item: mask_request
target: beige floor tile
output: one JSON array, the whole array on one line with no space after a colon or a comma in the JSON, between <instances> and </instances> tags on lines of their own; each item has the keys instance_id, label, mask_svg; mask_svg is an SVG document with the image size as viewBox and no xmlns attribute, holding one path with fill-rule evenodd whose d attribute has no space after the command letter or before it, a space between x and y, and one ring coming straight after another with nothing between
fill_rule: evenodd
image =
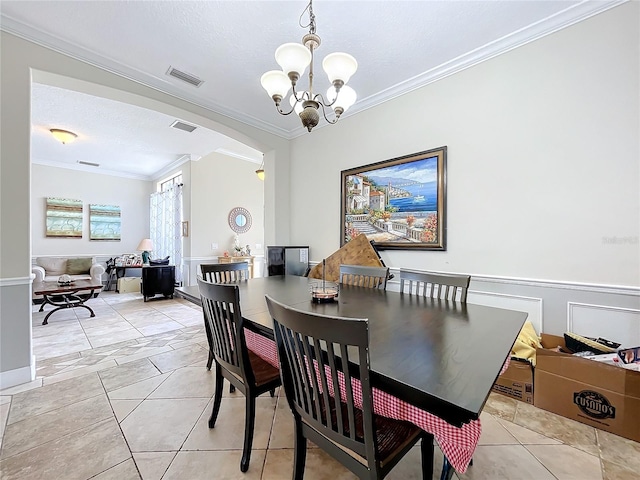
<instances>
[{"instance_id":1,"label":"beige floor tile","mask_svg":"<svg viewBox=\"0 0 640 480\"><path fill-rule=\"evenodd\" d=\"M516 407L519 402L516 400L497 393L491 393L484 407L483 411L493 415L493 416L511 421L513 421L516 411Z\"/></svg>"},{"instance_id":2,"label":"beige floor tile","mask_svg":"<svg viewBox=\"0 0 640 480\"><path fill-rule=\"evenodd\" d=\"M640 443L606 432L598 430L597 435L602 459L610 462L619 464L636 471L640 478Z\"/></svg>"},{"instance_id":3,"label":"beige floor tile","mask_svg":"<svg viewBox=\"0 0 640 480\"><path fill-rule=\"evenodd\" d=\"M210 398L214 395L215 387L215 372L206 370L204 367L183 367L172 372L167 380L165 381L151 394L149 398L177 398L200 397Z\"/></svg>"},{"instance_id":4,"label":"beige floor tile","mask_svg":"<svg viewBox=\"0 0 640 480\"><path fill-rule=\"evenodd\" d=\"M162 323L158 323L142 327L136 327L145 336L168 331L178 330L184 328L184 325L181 324L172 320L167 319Z\"/></svg>"},{"instance_id":5,"label":"beige floor tile","mask_svg":"<svg viewBox=\"0 0 640 480\"><path fill-rule=\"evenodd\" d=\"M61 338L55 336L36 338L33 339L33 349L34 353L38 359L44 359L52 357L56 357L62 355L88 349L92 346L83 332L75 338L71 338L67 337Z\"/></svg>"},{"instance_id":6,"label":"beige floor tile","mask_svg":"<svg viewBox=\"0 0 640 480\"><path fill-rule=\"evenodd\" d=\"M104 390L96 372L80 377L67 380L15 395L12 402L8 423L11 424L32 416L41 414L104 393Z\"/></svg>"},{"instance_id":7,"label":"beige floor tile","mask_svg":"<svg viewBox=\"0 0 640 480\"><path fill-rule=\"evenodd\" d=\"M474 453L473 466L470 466L465 474L458 474L459 478L463 480L554 480L554 476L522 445L496 445L494 446L479 446Z\"/></svg>"},{"instance_id":8,"label":"beige floor tile","mask_svg":"<svg viewBox=\"0 0 640 480\"><path fill-rule=\"evenodd\" d=\"M100 421L113 418L113 412L105 394L95 396L36 416L31 416L7 426L1 456L3 458L12 456L90 426Z\"/></svg>"},{"instance_id":9,"label":"beige floor tile","mask_svg":"<svg viewBox=\"0 0 640 480\"><path fill-rule=\"evenodd\" d=\"M601 466L599 457L591 455L568 445L530 445L526 447L558 480L602 480Z\"/></svg>"},{"instance_id":10,"label":"beige floor tile","mask_svg":"<svg viewBox=\"0 0 640 480\"><path fill-rule=\"evenodd\" d=\"M11 398L13 398L9 395L0 395L0 405L4 405L10 403L11 403Z\"/></svg>"},{"instance_id":11,"label":"beige floor tile","mask_svg":"<svg viewBox=\"0 0 640 480\"><path fill-rule=\"evenodd\" d=\"M121 322L126 321L123 317L112 309L108 309L111 310L107 313L104 313L96 311L96 317L83 318L79 319L79 322L82 327L86 329L91 329L95 327L114 324L117 324Z\"/></svg>"},{"instance_id":12,"label":"beige floor tile","mask_svg":"<svg viewBox=\"0 0 640 480\"><path fill-rule=\"evenodd\" d=\"M143 480L161 480L175 456L177 452L173 451L174 452L144 452L134 453L133 457Z\"/></svg>"},{"instance_id":13,"label":"beige floor tile","mask_svg":"<svg viewBox=\"0 0 640 480\"><path fill-rule=\"evenodd\" d=\"M138 353L124 356L114 355L115 360L118 365L123 365L129 363L133 361L171 351L174 349L168 345L163 347L143 347L138 349Z\"/></svg>"},{"instance_id":14,"label":"beige floor tile","mask_svg":"<svg viewBox=\"0 0 640 480\"><path fill-rule=\"evenodd\" d=\"M482 432L479 441L479 445L500 445L519 444L518 440L496 419L492 415L483 412L481 415Z\"/></svg>"},{"instance_id":15,"label":"beige floor tile","mask_svg":"<svg viewBox=\"0 0 640 480\"><path fill-rule=\"evenodd\" d=\"M61 382L73 378L81 377L90 373L112 368L117 365L114 360L108 360L97 364L83 367L75 367L66 369L61 373L46 377L43 380L43 385L47 386L52 384Z\"/></svg>"},{"instance_id":16,"label":"beige floor tile","mask_svg":"<svg viewBox=\"0 0 640 480\"><path fill-rule=\"evenodd\" d=\"M284 396L279 396L277 402L277 406L275 410L275 414L269 441L269 449L290 449L294 447L294 421L292 412Z\"/></svg>"},{"instance_id":17,"label":"beige floor tile","mask_svg":"<svg viewBox=\"0 0 640 480\"><path fill-rule=\"evenodd\" d=\"M206 407L208 400L197 398L193 399L153 399L144 400L120 425L132 452L167 451L178 450L182 445Z\"/></svg>"},{"instance_id":18,"label":"beige floor tile","mask_svg":"<svg viewBox=\"0 0 640 480\"><path fill-rule=\"evenodd\" d=\"M173 351L153 356L149 358L156 366L163 373L193 364L204 359L205 363L208 356L208 351L204 349L199 345L190 345L190 346L178 349Z\"/></svg>"},{"instance_id":19,"label":"beige floor tile","mask_svg":"<svg viewBox=\"0 0 640 480\"><path fill-rule=\"evenodd\" d=\"M114 367L100 372L99 375L107 392L113 391L128 385L160 375L158 370L146 357L139 360Z\"/></svg>"},{"instance_id":20,"label":"beige floor tile","mask_svg":"<svg viewBox=\"0 0 640 480\"><path fill-rule=\"evenodd\" d=\"M89 427L22 453L0 461L0 468L3 480L40 480L44 479L86 480L122 462L131 457L130 453L115 419L97 423Z\"/></svg>"},{"instance_id":21,"label":"beige floor tile","mask_svg":"<svg viewBox=\"0 0 640 480\"><path fill-rule=\"evenodd\" d=\"M142 400L146 398L163 382L167 379L170 373L162 374L133 384L107 393L110 399L129 399L127 400L138 399Z\"/></svg>"},{"instance_id":22,"label":"beige floor tile","mask_svg":"<svg viewBox=\"0 0 640 480\"><path fill-rule=\"evenodd\" d=\"M355 480L358 478L341 464L319 448L307 449L305 465L305 479L322 480ZM268 450L263 473L262 480L279 480L291 478L293 467L293 449L276 449L272 450Z\"/></svg>"},{"instance_id":23,"label":"beige floor tile","mask_svg":"<svg viewBox=\"0 0 640 480\"><path fill-rule=\"evenodd\" d=\"M15 395L21 393L41 387L42 387L43 383L42 378L36 378L35 380L22 384L0 390L0 394L4 396Z\"/></svg>"},{"instance_id":24,"label":"beige floor tile","mask_svg":"<svg viewBox=\"0 0 640 480\"><path fill-rule=\"evenodd\" d=\"M260 480L264 463L265 451L254 449L252 452L248 471L244 474L240 470L241 451L206 452L188 451L178 453L164 476L162 480L210 480L214 478L229 480ZM291 472L286 476L280 479L291 478Z\"/></svg>"},{"instance_id":25,"label":"beige floor tile","mask_svg":"<svg viewBox=\"0 0 640 480\"><path fill-rule=\"evenodd\" d=\"M107 334L116 333L128 330L134 328L130 323L122 318L120 320L107 323L102 323L86 325L84 327L84 331L89 338L93 338Z\"/></svg>"},{"instance_id":26,"label":"beige floor tile","mask_svg":"<svg viewBox=\"0 0 640 480\"><path fill-rule=\"evenodd\" d=\"M141 399L133 400L114 400L110 400L113 411L118 422L121 423L142 401Z\"/></svg>"},{"instance_id":27,"label":"beige floor tile","mask_svg":"<svg viewBox=\"0 0 640 480\"><path fill-rule=\"evenodd\" d=\"M106 345L110 345L117 342L139 338L144 335L134 328L112 333L108 333L100 335L87 335L92 348L101 347Z\"/></svg>"},{"instance_id":28,"label":"beige floor tile","mask_svg":"<svg viewBox=\"0 0 640 480\"><path fill-rule=\"evenodd\" d=\"M526 428L505 420L499 419L498 420L521 444L526 445L547 444L551 445L556 444L562 444L558 441L540 434Z\"/></svg>"},{"instance_id":29,"label":"beige floor tile","mask_svg":"<svg viewBox=\"0 0 640 480\"><path fill-rule=\"evenodd\" d=\"M590 453L598 453L595 433L595 429L591 427L532 406L519 401L517 406L517 410L514 423L527 428L541 434L555 439L569 445L577 447Z\"/></svg>"},{"instance_id":30,"label":"beige floor tile","mask_svg":"<svg viewBox=\"0 0 640 480\"><path fill-rule=\"evenodd\" d=\"M629 469L626 465L622 465L611 462L602 459L603 475L603 480L638 480L638 471L633 469Z\"/></svg>"},{"instance_id":31,"label":"beige floor tile","mask_svg":"<svg viewBox=\"0 0 640 480\"><path fill-rule=\"evenodd\" d=\"M50 323L47 325L41 325L42 320L40 320L40 325L33 326L32 333L32 338L44 339L47 337L56 337L60 338L67 337L72 337L76 335L84 336L84 332L78 320L77 320L75 316L69 321L64 321L57 323ZM53 319L52 315L49 320Z\"/></svg>"},{"instance_id":32,"label":"beige floor tile","mask_svg":"<svg viewBox=\"0 0 640 480\"><path fill-rule=\"evenodd\" d=\"M141 477L132 458L121 463L92 478L92 480L140 480Z\"/></svg>"},{"instance_id":33,"label":"beige floor tile","mask_svg":"<svg viewBox=\"0 0 640 480\"><path fill-rule=\"evenodd\" d=\"M0 447L4 448L4 434L10 408L10 403L2 403L0 406Z\"/></svg>"},{"instance_id":34,"label":"beige floor tile","mask_svg":"<svg viewBox=\"0 0 640 480\"><path fill-rule=\"evenodd\" d=\"M211 430L208 426L208 422L211 412L213 401L209 402L194 428L184 443L183 450L214 450L237 449L241 450L243 446L246 404L244 395L240 394L239 398L223 398L215 427ZM253 448L258 449L266 449L272 425L276 402L275 398L271 399L268 395L256 398L256 407Z\"/></svg>"}]
</instances>

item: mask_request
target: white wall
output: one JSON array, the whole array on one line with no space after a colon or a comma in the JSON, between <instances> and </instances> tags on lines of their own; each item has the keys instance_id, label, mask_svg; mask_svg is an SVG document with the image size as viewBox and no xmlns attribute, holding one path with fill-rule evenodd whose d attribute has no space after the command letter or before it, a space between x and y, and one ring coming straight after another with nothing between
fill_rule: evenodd
<instances>
[{"instance_id":1,"label":"white wall","mask_svg":"<svg viewBox=\"0 0 640 480\"><path fill-rule=\"evenodd\" d=\"M33 256L48 255L59 255L88 254L109 256L135 252L139 241L149 236L149 196L154 186L153 182L96 174L35 164L31 168L31 224L32 252ZM81 200L83 204L83 237L79 239L57 238L46 238L45 233L46 197L60 197ZM104 204L121 206L121 241L89 241L89 204Z\"/></svg>"},{"instance_id":2,"label":"white wall","mask_svg":"<svg viewBox=\"0 0 640 480\"><path fill-rule=\"evenodd\" d=\"M640 287L640 203L639 134L639 2L631 2L398 98L293 140L291 147L291 242L310 245L312 259L319 260L340 246L340 170L448 145L447 187L448 243L446 252L385 251L381 255L389 266L487 275ZM608 237L628 239L627 243L606 243Z\"/></svg>"},{"instance_id":3,"label":"white wall","mask_svg":"<svg viewBox=\"0 0 640 480\"><path fill-rule=\"evenodd\" d=\"M260 166L253 163L219 154L213 153L191 164L192 169L191 188L191 237L192 255L196 257L206 257L222 255L226 250L231 254L235 234L228 225L228 215L233 207L245 207L252 215L252 225L249 231L239 235L241 246L249 244L253 254L264 254L264 182L257 178L255 171ZM218 249L212 250L211 243L218 243ZM256 244L260 244L262 248L256 250Z\"/></svg>"}]
</instances>

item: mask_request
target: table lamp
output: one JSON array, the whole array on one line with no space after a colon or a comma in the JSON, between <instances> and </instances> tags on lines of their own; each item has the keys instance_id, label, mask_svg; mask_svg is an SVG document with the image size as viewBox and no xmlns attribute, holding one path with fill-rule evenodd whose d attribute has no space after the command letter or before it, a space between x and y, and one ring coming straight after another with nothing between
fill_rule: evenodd
<instances>
[{"instance_id":1,"label":"table lamp","mask_svg":"<svg viewBox=\"0 0 640 480\"><path fill-rule=\"evenodd\" d=\"M138 251L142 251L142 258L144 266L149 264L150 253L153 249L153 245L151 239L145 238L139 244L137 248Z\"/></svg>"}]
</instances>

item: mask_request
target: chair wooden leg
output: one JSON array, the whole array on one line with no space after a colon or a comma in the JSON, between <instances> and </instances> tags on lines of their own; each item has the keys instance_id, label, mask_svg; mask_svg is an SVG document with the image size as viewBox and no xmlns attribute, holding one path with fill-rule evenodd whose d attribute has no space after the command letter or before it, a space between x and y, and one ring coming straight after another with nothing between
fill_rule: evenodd
<instances>
[{"instance_id":1,"label":"chair wooden leg","mask_svg":"<svg viewBox=\"0 0 640 480\"><path fill-rule=\"evenodd\" d=\"M293 480L303 480L306 459L307 439L303 436L302 429L301 420L297 418L295 420L294 455L294 459Z\"/></svg>"},{"instance_id":2,"label":"chair wooden leg","mask_svg":"<svg viewBox=\"0 0 640 480\"><path fill-rule=\"evenodd\" d=\"M209 350L209 354L207 364L207 370L210 370L214 359L214 356L212 350Z\"/></svg>"},{"instance_id":3,"label":"chair wooden leg","mask_svg":"<svg viewBox=\"0 0 640 480\"><path fill-rule=\"evenodd\" d=\"M443 466L441 475L440 480L451 480L452 476L453 476L454 470L452 466L448 460L445 455L443 461Z\"/></svg>"},{"instance_id":4,"label":"chair wooden leg","mask_svg":"<svg viewBox=\"0 0 640 480\"><path fill-rule=\"evenodd\" d=\"M215 424L219 411L222 398L222 394L223 388L224 378L222 374L220 365L216 361L216 383L215 390L213 407L211 415L208 423L210 428L214 428Z\"/></svg>"},{"instance_id":5,"label":"chair wooden leg","mask_svg":"<svg viewBox=\"0 0 640 480\"><path fill-rule=\"evenodd\" d=\"M433 441L433 436L429 434L425 434L421 442L422 471L423 475L422 476L423 479L432 479L433 477L434 448Z\"/></svg>"},{"instance_id":6,"label":"chair wooden leg","mask_svg":"<svg viewBox=\"0 0 640 480\"><path fill-rule=\"evenodd\" d=\"M255 397L248 392L247 391L246 400L246 406L245 431L243 453L240 466L241 472L246 472L249 468L255 421Z\"/></svg>"},{"instance_id":7,"label":"chair wooden leg","mask_svg":"<svg viewBox=\"0 0 640 480\"><path fill-rule=\"evenodd\" d=\"M273 398L275 394L275 389L271 389L269 393L270 393L271 398Z\"/></svg>"}]
</instances>

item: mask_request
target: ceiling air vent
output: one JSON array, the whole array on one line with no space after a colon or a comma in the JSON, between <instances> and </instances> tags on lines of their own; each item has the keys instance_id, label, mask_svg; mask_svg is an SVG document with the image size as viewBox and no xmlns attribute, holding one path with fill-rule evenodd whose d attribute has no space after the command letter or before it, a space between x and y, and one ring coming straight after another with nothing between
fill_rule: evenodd
<instances>
[{"instance_id":1,"label":"ceiling air vent","mask_svg":"<svg viewBox=\"0 0 640 480\"><path fill-rule=\"evenodd\" d=\"M191 133L192 132L197 128L196 126L185 123L178 120L175 120L171 125L171 127Z\"/></svg>"},{"instance_id":2,"label":"ceiling air vent","mask_svg":"<svg viewBox=\"0 0 640 480\"><path fill-rule=\"evenodd\" d=\"M204 81L198 78L193 75L183 72L174 68L170 66L166 74L173 77L185 82L193 86L198 87L202 85Z\"/></svg>"},{"instance_id":3,"label":"ceiling air vent","mask_svg":"<svg viewBox=\"0 0 640 480\"><path fill-rule=\"evenodd\" d=\"M95 167L99 167L100 165L101 164L90 162L78 160L77 163L83 165Z\"/></svg>"}]
</instances>

